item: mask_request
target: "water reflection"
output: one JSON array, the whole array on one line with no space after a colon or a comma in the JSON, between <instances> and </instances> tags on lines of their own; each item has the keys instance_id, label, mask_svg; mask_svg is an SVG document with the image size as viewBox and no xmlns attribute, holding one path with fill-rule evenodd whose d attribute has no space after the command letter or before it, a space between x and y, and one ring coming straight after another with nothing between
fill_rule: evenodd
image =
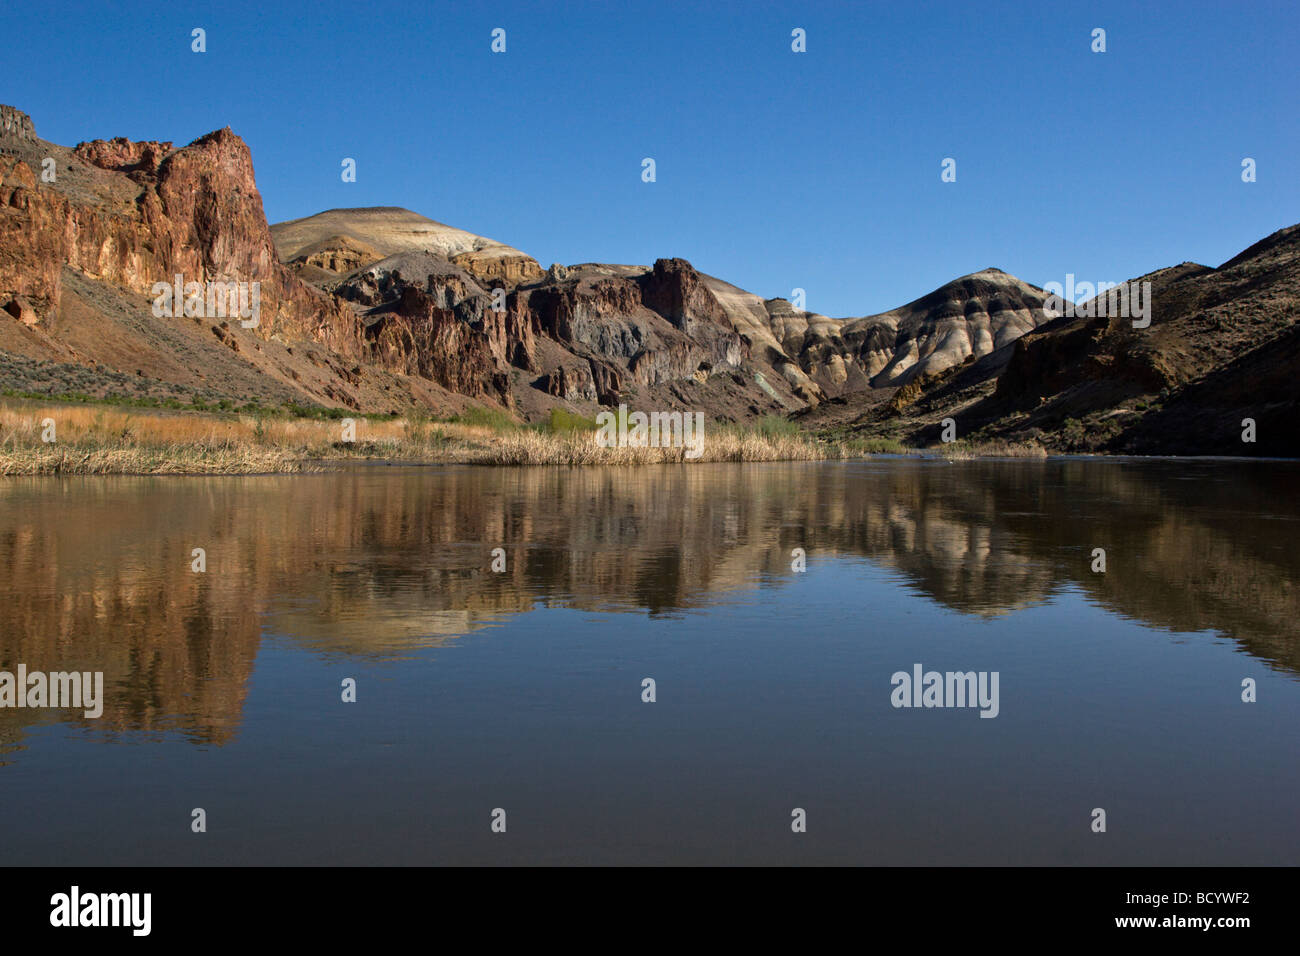
<instances>
[{"instance_id":1,"label":"water reflection","mask_svg":"<svg viewBox=\"0 0 1300 956\"><path fill-rule=\"evenodd\" d=\"M0 493L0 668L104 671L107 696L103 718L89 722L72 712L0 709L0 749L13 749L33 723L65 719L110 738L124 731L176 732L199 744L221 744L237 733L255 659L268 635L282 636L313 652L398 659L543 606L664 616L738 599L759 587L781 587L791 579L791 549L807 549L810 575L836 558L859 557L897 572L904 589L976 618L1013 614L1073 585L1112 613L1172 632L1212 631L1234 640L1243 651L1293 675L1300 672L1300 553L1293 546L1300 509L1292 493L1300 470L1288 463L1066 461L1045 462L881 462L669 467L646 469L398 469L368 466L321 476L246 478L100 478L5 480ZM1106 549L1107 573L1091 572L1092 549ZM206 549L207 572L191 572L192 549ZM504 573L489 570L493 547L507 553ZM805 610L815 627L819 607Z\"/></svg>"}]
</instances>

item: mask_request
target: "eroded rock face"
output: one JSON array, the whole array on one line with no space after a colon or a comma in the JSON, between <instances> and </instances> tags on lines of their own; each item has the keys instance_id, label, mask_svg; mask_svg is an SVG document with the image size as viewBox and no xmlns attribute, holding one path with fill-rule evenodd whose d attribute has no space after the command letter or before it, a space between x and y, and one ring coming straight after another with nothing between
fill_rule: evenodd
<instances>
[{"instance_id":1,"label":"eroded rock face","mask_svg":"<svg viewBox=\"0 0 1300 956\"><path fill-rule=\"evenodd\" d=\"M350 273L382 258L373 248L344 236L330 237L303 250L288 263L301 277L309 279L324 272L336 276Z\"/></svg>"},{"instance_id":2,"label":"eroded rock face","mask_svg":"<svg viewBox=\"0 0 1300 956\"><path fill-rule=\"evenodd\" d=\"M61 269L69 244L69 205L57 194L40 195L36 187L36 177L25 162L0 154L0 303L25 302L37 322L49 315L57 304Z\"/></svg>"},{"instance_id":3,"label":"eroded rock face","mask_svg":"<svg viewBox=\"0 0 1300 956\"><path fill-rule=\"evenodd\" d=\"M605 406L617 406L621 400L624 384L622 372L612 364L594 359L589 359L588 365L596 395L596 401Z\"/></svg>"},{"instance_id":4,"label":"eroded rock face","mask_svg":"<svg viewBox=\"0 0 1300 956\"><path fill-rule=\"evenodd\" d=\"M24 324L30 326L35 325L38 321L35 311L27 300L21 295L8 300L3 306L4 311Z\"/></svg>"},{"instance_id":5,"label":"eroded rock face","mask_svg":"<svg viewBox=\"0 0 1300 956\"><path fill-rule=\"evenodd\" d=\"M517 297L522 306L534 315L540 331L570 349L624 362L658 340L660 331L656 326L655 317L642 304L637 284L622 276L580 275L576 277L520 291Z\"/></svg>"},{"instance_id":6,"label":"eroded rock face","mask_svg":"<svg viewBox=\"0 0 1300 956\"><path fill-rule=\"evenodd\" d=\"M595 401L597 397L595 385L588 368L562 366L539 377L534 385L550 395L570 401L578 400Z\"/></svg>"},{"instance_id":7,"label":"eroded rock face","mask_svg":"<svg viewBox=\"0 0 1300 956\"><path fill-rule=\"evenodd\" d=\"M483 282L500 282L510 287L539 278L544 274L539 264L531 257L522 254L502 252L490 249L465 252L452 257L450 261Z\"/></svg>"},{"instance_id":8,"label":"eroded rock face","mask_svg":"<svg viewBox=\"0 0 1300 956\"><path fill-rule=\"evenodd\" d=\"M381 323L389 322L391 313L411 320L426 311L423 299L412 296L412 290L420 293L433 307L454 317L484 342L493 360L489 380L481 378L482 368L470 374L481 379L476 392L499 392L495 376L512 366L528 371L537 371L535 318L525 310L520 311L518 299L507 300L503 287L485 288L465 271L433 253L406 253L392 256L357 271L330 288L339 297L363 309L363 322L377 317ZM451 369L457 356L438 353L438 348L455 346L459 340L454 336L445 336L428 342L411 341L411 350L389 367L399 369ZM442 384L453 378L447 371L427 376ZM384 348L376 353L381 361L396 353Z\"/></svg>"},{"instance_id":9,"label":"eroded rock face","mask_svg":"<svg viewBox=\"0 0 1300 956\"><path fill-rule=\"evenodd\" d=\"M617 406L622 399L623 375L615 366L590 358L586 365L562 366L540 377L534 385L548 394L571 401L576 400L596 402L604 406Z\"/></svg>"},{"instance_id":10,"label":"eroded rock face","mask_svg":"<svg viewBox=\"0 0 1300 956\"><path fill-rule=\"evenodd\" d=\"M761 375L745 375L745 381L763 382L762 394L788 408L823 402L828 396L880 386L899 385L992 352L1044 321L1042 292L995 269L961 278L898 310L858 319L839 319L798 309L784 299L764 300L697 271L686 259L659 259L652 268L595 264L554 265L543 274L531 259L489 240L462 233L402 210L338 210L278 227L299 240L307 223L319 231L324 221L398 245L415 241L393 225L448 249L444 254L423 249L424 263L402 274L488 336L500 364L544 373L534 384L544 393L585 402L632 385L655 389L676 382L705 383L713 373L752 364ZM619 385L599 388L580 361L541 360L536 352L540 340L556 343L576 359L594 361L618 372ZM346 287L333 287L351 301L371 307L396 295L392 289L361 289L365 282L354 277ZM509 295L504 319L484 316L494 292Z\"/></svg>"},{"instance_id":11,"label":"eroded rock face","mask_svg":"<svg viewBox=\"0 0 1300 956\"><path fill-rule=\"evenodd\" d=\"M367 327L366 337L371 357L389 368L429 379L452 391L472 397L508 402L510 396L509 379L494 353L488 336L458 317L454 310L440 307L434 297L411 284L403 287L395 306Z\"/></svg>"},{"instance_id":12,"label":"eroded rock face","mask_svg":"<svg viewBox=\"0 0 1300 956\"><path fill-rule=\"evenodd\" d=\"M315 392L353 408L362 365L426 379L456 393L510 403L518 370L543 394L568 401L615 404L628 392L644 401L705 402L729 415L738 408L791 410L874 384L898 385L1000 347L1036 324L1042 296L996 269L965 277L908 306L882 315L844 320L798 310L785 300L760 298L698 271L683 258L659 259L652 267L591 264L541 266L519 250L399 208L338 209L271 227L266 222L248 148L231 130L219 130L178 149L165 141L96 140L68 149L39 141L29 118L10 107L0 110L0 320L37 327L60 311L62 277L72 276L151 298L154 283L227 281L260 283L260 322L252 334L278 343L311 342L327 352L330 374L314 382ZM211 326L218 341L243 361L261 349L234 326ZM55 157L59 180L45 184L36 173L46 155ZM286 372L297 383L302 370Z\"/></svg>"},{"instance_id":13,"label":"eroded rock face","mask_svg":"<svg viewBox=\"0 0 1300 956\"><path fill-rule=\"evenodd\" d=\"M0 105L0 140L35 141L37 138L32 120L28 114L11 106Z\"/></svg>"},{"instance_id":14,"label":"eroded rock face","mask_svg":"<svg viewBox=\"0 0 1300 956\"><path fill-rule=\"evenodd\" d=\"M405 287L414 285L435 298L441 308L450 309L469 298L488 298L488 292L466 273L450 265L446 260L428 253L410 253L389 257L354 271L327 289L346 301L370 308L397 301Z\"/></svg>"},{"instance_id":15,"label":"eroded rock face","mask_svg":"<svg viewBox=\"0 0 1300 956\"><path fill-rule=\"evenodd\" d=\"M640 279L642 299L648 307L657 312L678 328L689 335L706 323L715 324L725 329L729 324L727 315L718 301L705 286L699 273L684 258L657 259L652 270Z\"/></svg>"},{"instance_id":16,"label":"eroded rock face","mask_svg":"<svg viewBox=\"0 0 1300 956\"><path fill-rule=\"evenodd\" d=\"M634 381L651 386L676 380L705 378L715 371L739 366L744 358L744 345L734 333L730 336L718 336L709 347L702 347L694 343L673 343L661 348L643 350L635 356L629 364L629 370Z\"/></svg>"},{"instance_id":17,"label":"eroded rock face","mask_svg":"<svg viewBox=\"0 0 1300 956\"><path fill-rule=\"evenodd\" d=\"M713 370L739 366L747 358L747 348L741 336L731 329L716 301L700 283L698 273L681 259L659 266L659 279L652 272L629 276L576 266L563 272L564 277L517 292L517 301L535 316L538 331L592 361L592 370L604 368L607 372L592 371L597 394L611 395L622 389L623 372L615 383L607 377L621 367L629 381L648 386L710 374ZM648 282L657 307L652 308L643 299ZM603 374L608 384L600 384Z\"/></svg>"},{"instance_id":18,"label":"eroded rock face","mask_svg":"<svg viewBox=\"0 0 1300 956\"><path fill-rule=\"evenodd\" d=\"M629 383L650 387L681 380L702 381L715 371L739 367L749 354L741 335L707 318L708 310L718 308L690 265L681 261L660 273L682 277L681 288L693 284L696 292L685 294L686 311L673 314L679 323L691 325L695 335L688 335L667 316L646 306L641 296L644 270L581 266L551 271L545 277L506 292L505 287L478 281L455 262L429 253L412 253L389 258L355 273L332 288L339 296L366 308L367 321L378 320L369 333L385 343L375 353L378 360L415 374L426 374L447 387L459 355L439 353L443 347L462 348L466 340L444 336L423 344L415 334L427 326L406 324L399 335L391 312L412 319L410 289L419 290L434 307L460 320L482 340L493 362L477 361L466 374L476 379L475 393L496 392L495 379L512 368L543 373L531 384L546 394L569 401L617 404ZM543 339L561 348L573 358L544 369L538 352Z\"/></svg>"},{"instance_id":19,"label":"eroded rock face","mask_svg":"<svg viewBox=\"0 0 1300 956\"><path fill-rule=\"evenodd\" d=\"M73 150L79 158L99 168L116 172L143 174L147 177L156 176L164 158L174 150L171 142L142 141L134 142L121 137L107 141L101 140L81 143Z\"/></svg>"},{"instance_id":20,"label":"eroded rock face","mask_svg":"<svg viewBox=\"0 0 1300 956\"><path fill-rule=\"evenodd\" d=\"M338 303L312 290L286 270L277 259L255 184L251 157L245 143L228 129L212 133L181 149L168 151L168 144L112 140L79 144L73 155L100 170L104 190L115 188L110 176L130 173L133 202L116 206L66 194L57 186L40 182L24 160L0 155L0 302L23 297L41 321L58 309L60 272L65 265L127 290L151 297L154 282L171 282L178 273L186 282L220 280L261 283L258 334L268 338L276 334L316 340L343 354L361 354L361 337L355 317Z\"/></svg>"},{"instance_id":21,"label":"eroded rock face","mask_svg":"<svg viewBox=\"0 0 1300 956\"><path fill-rule=\"evenodd\" d=\"M525 253L492 239L440 223L401 207L374 207L330 210L305 218L277 224L272 227L272 236L282 257L289 261L296 261L311 254L325 243L343 238L374 253L370 261L411 253L427 253L452 263L482 283L499 283L509 287L541 277L544 273L539 264Z\"/></svg>"},{"instance_id":22,"label":"eroded rock face","mask_svg":"<svg viewBox=\"0 0 1300 956\"><path fill-rule=\"evenodd\" d=\"M986 356L1049 320L1043 310L1046 294L998 270L987 270L954 281L900 309L843 323L838 333L850 358L858 363L875 387L904 385L914 377L937 373L961 363L971 356Z\"/></svg>"}]
</instances>

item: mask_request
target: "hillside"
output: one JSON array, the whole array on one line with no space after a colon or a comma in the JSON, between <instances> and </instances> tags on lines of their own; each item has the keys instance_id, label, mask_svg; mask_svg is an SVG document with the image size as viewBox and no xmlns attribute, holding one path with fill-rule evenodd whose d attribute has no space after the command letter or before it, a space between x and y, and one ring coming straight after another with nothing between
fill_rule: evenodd
<instances>
[{"instance_id":1,"label":"hillside","mask_svg":"<svg viewBox=\"0 0 1300 956\"><path fill-rule=\"evenodd\" d=\"M484 404L532 421L558 407L590 418L602 407L690 409L727 422L784 414L826 434L892 438L914 446L935 443L943 417L955 418L961 438L1039 442L1055 449L1116 452L1296 454L1286 423L1295 403L1298 226L1280 231L1216 269L1188 263L1139 278L1152 284L1153 322L1143 330L1120 318L1055 318L1046 311L1047 293L995 267L964 276L883 314L839 318L801 311L783 298L763 298L669 256L648 265L541 264L521 250L397 207L335 209L271 226L265 219L247 144L226 128L177 149L171 142L94 141L67 148L40 140L29 117L8 106L6 115L0 154L0 388L23 393L113 395L177 402L320 406L368 412L445 414ZM261 314L251 328L229 314L154 315L156 285L183 282L258 284ZM1240 447L1241 418L1255 418L1261 436L1254 446ZM42 176L50 156L58 175Z\"/></svg>"},{"instance_id":2,"label":"hillside","mask_svg":"<svg viewBox=\"0 0 1300 956\"><path fill-rule=\"evenodd\" d=\"M411 211L395 207L329 210L306 218L279 223L271 227L272 237L282 261L297 269L307 264L337 275L399 253L426 251L455 262L480 278L519 281L540 277L541 267L531 257L502 243L436 222Z\"/></svg>"},{"instance_id":3,"label":"hillside","mask_svg":"<svg viewBox=\"0 0 1300 956\"><path fill-rule=\"evenodd\" d=\"M1300 436L1294 426L1300 389L1300 225L1274 233L1217 268L1187 262L1131 280L1151 283L1150 327L1135 329L1131 316L1063 316L1047 322L980 359L921 377L897 392L864 392L806 414L804 423L833 433L886 435L914 445L939 441L941 419L953 417L959 436L975 441L1034 441L1058 450L1130 454L1227 455L1297 457L1300 453ZM1256 441L1243 443L1243 420L1254 420ZM1082 307L1098 312L1096 297Z\"/></svg>"},{"instance_id":4,"label":"hillside","mask_svg":"<svg viewBox=\"0 0 1300 956\"><path fill-rule=\"evenodd\" d=\"M583 414L624 402L656 407L698 409L726 421L793 412L850 389L942 367L1030 328L1023 305L1037 292L1001 272L969 277L884 316L843 320L794 311L784 299L763 299L669 257L646 267L592 263L547 268L513 247L399 208L336 209L273 226L266 224L248 147L226 129L177 149L170 142L93 141L68 149L39 139L29 118L6 106L20 132L0 155L0 308L0 371L4 387L22 392L122 395L155 399L310 404L382 412L415 408L442 414L475 403L500 406L526 419L541 416L557 405ZM178 276L200 283L223 280L262 284L262 316L254 329L220 316L154 317L151 289ZM55 156L58 176L51 183L36 175L45 156Z\"/></svg>"}]
</instances>

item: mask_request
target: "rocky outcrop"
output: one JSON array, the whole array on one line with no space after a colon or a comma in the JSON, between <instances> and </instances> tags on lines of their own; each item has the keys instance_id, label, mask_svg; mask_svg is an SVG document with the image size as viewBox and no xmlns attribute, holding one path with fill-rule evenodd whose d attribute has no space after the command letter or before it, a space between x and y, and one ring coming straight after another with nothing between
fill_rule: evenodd
<instances>
[{"instance_id":1,"label":"rocky outcrop","mask_svg":"<svg viewBox=\"0 0 1300 956\"><path fill-rule=\"evenodd\" d=\"M740 338L734 334L716 337L707 348L694 343L673 343L660 348L647 349L635 354L629 364L629 371L634 381L646 385L654 385L682 379L704 379L715 371L740 366L744 356L744 347Z\"/></svg>"},{"instance_id":2,"label":"rocky outcrop","mask_svg":"<svg viewBox=\"0 0 1300 956\"><path fill-rule=\"evenodd\" d=\"M322 273L331 276L345 275L383 258L373 248L344 236L333 236L314 244L300 251L288 264L302 277L308 281L321 277Z\"/></svg>"},{"instance_id":3,"label":"rocky outcrop","mask_svg":"<svg viewBox=\"0 0 1300 956\"><path fill-rule=\"evenodd\" d=\"M592 358L587 362L596 396L596 400L599 404L607 406L616 406L621 402L624 385L624 375L615 365Z\"/></svg>"},{"instance_id":4,"label":"rocky outcrop","mask_svg":"<svg viewBox=\"0 0 1300 956\"><path fill-rule=\"evenodd\" d=\"M36 141L37 138L32 120L27 114L13 107L5 105L0 105L0 143L5 140L28 141Z\"/></svg>"},{"instance_id":5,"label":"rocky outcrop","mask_svg":"<svg viewBox=\"0 0 1300 956\"><path fill-rule=\"evenodd\" d=\"M542 365L531 337L552 341L577 358L597 361L619 371L621 382L654 389L675 382L705 382L713 372L754 364L756 391L790 408L823 402L829 394L901 384L989 354L1045 321L1043 292L993 268L959 279L898 310L857 319L838 319L798 309L784 299L764 300L698 272L686 259L660 259L651 267L555 264L543 274L532 260L489 240L458 232L402 210L336 210L313 217L356 236L379 236L392 245L424 242L426 260L405 275L430 274L426 290L490 336L500 364L536 371ZM547 395L589 401L599 391L580 364L565 360L534 382ZM495 290L510 293L504 322L483 321L484 304L462 307L472 296L447 277L452 271L488 296ZM356 277L342 286L327 286L352 301L372 307L392 292L363 291ZM281 244L302 239L304 219L279 227ZM467 243L476 248L454 252Z\"/></svg>"},{"instance_id":6,"label":"rocky outcrop","mask_svg":"<svg viewBox=\"0 0 1300 956\"><path fill-rule=\"evenodd\" d=\"M405 253L388 257L352 272L326 289L346 301L370 308L397 301L403 289L413 285L434 297L441 308L451 309L469 298L488 298L488 292L469 275L440 257L429 253Z\"/></svg>"},{"instance_id":7,"label":"rocky outcrop","mask_svg":"<svg viewBox=\"0 0 1300 956\"><path fill-rule=\"evenodd\" d=\"M344 354L359 354L361 342L356 318L339 304L305 285L282 266L276 255L254 181L251 155L243 141L227 129L208 134L186 147L168 152L166 143L131 143L123 139L79 144L73 155L109 175L129 173L138 187L128 208L117 208L63 192L58 184L41 183L25 160L0 156L0 305L18 299L27 301L39 321L48 318L59 307L59 275L65 266L129 291L152 297L154 282L171 282L178 273L187 282L222 280L260 283L260 335L315 339Z\"/></svg>"},{"instance_id":8,"label":"rocky outcrop","mask_svg":"<svg viewBox=\"0 0 1300 956\"><path fill-rule=\"evenodd\" d=\"M173 143L148 141L134 142L121 137L106 141L82 142L73 149L77 157L99 168L110 171L141 175L146 178L157 176L164 158L173 152Z\"/></svg>"},{"instance_id":9,"label":"rocky outcrop","mask_svg":"<svg viewBox=\"0 0 1300 956\"><path fill-rule=\"evenodd\" d=\"M36 325L39 320L37 315L30 302L20 295L8 300L3 306L4 311L25 325L32 326Z\"/></svg>"},{"instance_id":10,"label":"rocky outcrop","mask_svg":"<svg viewBox=\"0 0 1300 956\"><path fill-rule=\"evenodd\" d=\"M652 270L639 278L642 299L646 306L663 316L676 327L689 335L693 334L705 324L713 324L726 329L729 325L728 316L718 301L704 284L699 273L684 258L657 259Z\"/></svg>"},{"instance_id":11,"label":"rocky outcrop","mask_svg":"<svg viewBox=\"0 0 1300 956\"><path fill-rule=\"evenodd\" d=\"M68 203L57 194L37 190L35 174L23 161L0 154L0 306L15 316L25 314L31 317L30 325L49 315L57 304L62 266L69 253L70 212Z\"/></svg>"},{"instance_id":12,"label":"rocky outcrop","mask_svg":"<svg viewBox=\"0 0 1300 956\"><path fill-rule=\"evenodd\" d=\"M623 374L614 366L591 358L585 366L562 366L539 377L533 385L550 395L570 401L582 401L595 402L604 406L617 406L622 398Z\"/></svg>"},{"instance_id":13,"label":"rocky outcrop","mask_svg":"<svg viewBox=\"0 0 1300 956\"><path fill-rule=\"evenodd\" d=\"M526 309L521 309L518 297L507 301L503 289L486 289L461 268L432 253L420 252L394 255L354 272L328 288L341 298L363 309L364 318L402 311L402 302L412 302L406 290L420 290L437 308L452 314L486 341L498 369L514 366L527 371L536 371L536 320ZM440 367L454 361L455 356L425 356L423 367ZM424 349L436 348L437 343L425 343Z\"/></svg>"},{"instance_id":14,"label":"rocky outcrop","mask_svg":"<svg viewBox=\"0 0 1300 956\"><path fill-rule=\"evenodd\" d=\"M539 264L532 257L519 253L497 249L467 251L451 257L451 262L485 283L500 283L510 287L539 278L544 274Z\"/></svg>"},{"instance_id":15,"label":"rocky outcrop","mask_svg":"<svg viewBox=\"0 0 1300 956\"><path fill-rule=\"evenodd\" d=\"M676 380L704 378L714 370L739 367L749 354L742 337L729 327L719 306L700 282L699 274L684 260L661 260L654 271L630 274L593 267L574 267L563 272L553 269L547 281L518 291L513 300L534 315L537 331L591 360L593 390L610 398L622 390L624 374L628 380L648 387ZM647 287L658 308L649 308L644 300ZM617 381L610 377L619 368Z\"/></svg>"},{"instance_id":16,"label":"rocky outcrop","mask_svg":"<svg viewBox=\"0 0 1300 956\"><path fill-rule=\"evenodd\" d=\"M536 316L539 330L559 342L571 347L581 347L603 356L626 359L637 353L656 332L642 303L636 282L620 276L584 274L574 269L576 277L528 288L515 293L519 302Z\"/></svg>"},{"instance_id":17,"label":"rocky outcrop","mask_svg":"<svg viewBox=\"0 0 1300 956\"><path fill-rule=\"evenodd\" d=\"M549 395L569 401L597 401L597 392L589 368L562 366L539 377L533 385Z\"/></svg>"},{"instance_id":18,"label":"rocky outcrop","mask_svg":"<svg viewBox=\"0 0 1300 956\"><path fill-rule=\"evenodd\" d=\"M544 272L536 261L522 252L497 241L440 223L397 206L330 210L308 217L277 224L272 227L272 235L281 256L287 261L295 261L324 241L344 238L375 251L375 259L406 253L428 253L449 261L484 283L497 282L510 286L541 277Z\"/></svg>"},{"instance_id":19,"label":"rocky outcrop","mask_svg":"<svg viewBox=\"0 0 1300 956\"><path fill-rule=\"evenodd\" d=\"M509 378L494 352L488 336L460 318L455 310L441 307L433 296L411 284L402 288L397 302L368 326L365 333L371 359L400 372L429 379L455 393L507 403L510 397Z\"/></svg>"}]
</instances>

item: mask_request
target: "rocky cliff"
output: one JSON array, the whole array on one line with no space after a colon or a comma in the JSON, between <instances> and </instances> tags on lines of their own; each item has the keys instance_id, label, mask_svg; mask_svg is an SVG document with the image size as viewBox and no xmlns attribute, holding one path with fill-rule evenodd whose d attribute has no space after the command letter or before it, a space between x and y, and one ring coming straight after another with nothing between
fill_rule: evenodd
<instances>
[{"instance_id":1,"label":"rocky cliff","mask_svg":"<svg viewBox=\"0 0 1300 956\"><path fill-rule=\"evenodd\" d=\"M161 142L93 141L66 150L29 137L16 152L0 157L0 307L19 312L33 325L58 313L62 270L68 268L127 291L149 296L154 283L182 275L185 282L219 280L261 283L261 336L309 337L343 354L356 355L361 343L352 317L338 304L307 286L278 262L255 183L251 155L245 143L228 129L214 132L179 150ZM39 177L47 157L53 160L53 183Z\"/></svg>"},{"instance_id":2,"label":"rocky cliff","mask_svg":"<svg viewBox=\"0 0 1300 956\"><path fill-rule=\"evenodd\" d=\"M584 264L543 267L518 248L393 207L333 210L268 227L247 145L227 128L179 148L166 141L95 140L67 148L40 140L29 117L10 106L0 108L0 385L19 391L120 394L157 399L213 398L397 412L413 407L441 413L484 402L532 420L559 406L587 416L618 403L696 410L727 421L798 412L813 426L888 434L913 443L931 441L941 417L957 417L963 435L1047 439L1082 449L1231 448L1228 425L1254 409L1267 419L1272 450L1289 410L1290 354L1296 311L1297 229L1284 230L1215 270L1189 263L1152 274L1154 322L1144 331L1118 319L1051 318L1043 291L995 268L960 277L902 307L874 315L840 318L804 311L782 298L764 299L670 257L646 265ZM260 317L254 329L212 314L156 318L151 309L154 283L240 281L260 286ZM1251 383L1262 382L1273 399L1260 411Z\"/></svg>"}]
</instances>

